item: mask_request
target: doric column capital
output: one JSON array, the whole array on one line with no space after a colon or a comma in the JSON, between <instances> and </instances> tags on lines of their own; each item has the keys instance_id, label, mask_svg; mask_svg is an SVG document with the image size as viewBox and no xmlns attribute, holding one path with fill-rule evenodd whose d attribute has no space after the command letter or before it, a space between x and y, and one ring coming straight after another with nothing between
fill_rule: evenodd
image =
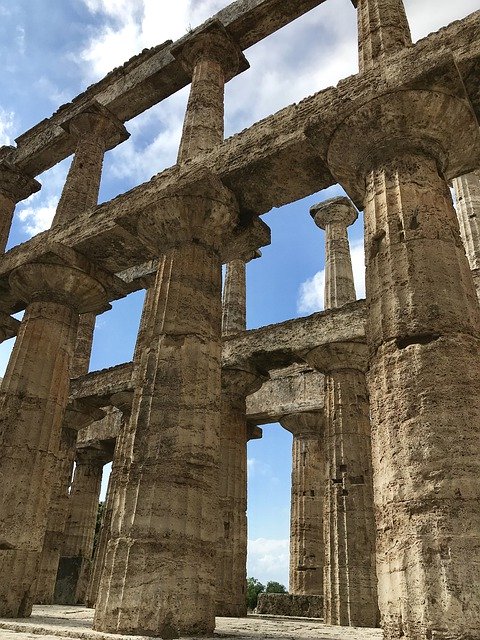
<instances>
[{"instance_id":1,"label":"doric column capital","mask_svg":"<svg viewBox=\"0 0 480 640\"><path fill-rule=\"evenodd\" d=\"M0 162L0 193L4 195L11 200L16 203L27 198L40 190L41 185L38 181L27 175L7 160L0 161Z\"/></svg>"},{"instance_id":2,"label":"doric column capital","mask_svg":"<svg viewBox=\"0 0 480 640\"><path fill-rule=\"evenodd\" d=\"M286 415L281 418L279 423L295 437L314 437L319 438L323 436L324 428L324 411L317 411L313 412L304 412Z\"/></svg>"},{"instance_id":3,"label":"doric column capital","mask_svg":"<svg viewBox=\"0 0 480 640\"><path fill-rule=\"evenodd\" d=\"M194 69L198 63L207 60L218 63L222 67L226 82L239 73L249 68L249 64L237 43L233 40L219 21L212 20L201 31L195 32L182 40L172 51L175 58L179 60L183 67L189 75L193 75Z\"/></svg>"},{"instance_id":4,"label":"doric column capital","mask_svg":"<svg viewBox=\"0 0 480 640\"><path fill-rule=\"evenodd\" d=\"M252 365L251 367L246 366L241 369L222 368L222 393L229 398L239 396L244 398L258 390L268 377L261 372Z\"/></svg>"},{"instance_id":5,"label":"doric column capital","mask_svg":"<svg viewBox=\"0 0 480 640\"><path fill-rule=\"evenodd\" d=\"M81 111L62 123L62 128L77 139L79 142L83 137L92 135L103 140L105 144L105 150L113 148L129 138L129 134L124 125L117 117L114 113L96 101L92 101Z\"/></svg>"},{"instance_id":6,"label":"doric column capital","mask_svg":"<svg viewBox=\"0 0 480 640\"><path fill-rule=\"evenodd\" d=\"M369 353L367 344L357 342L342 342L323 345L314 349L303 357L309 365L324 374L329 374L337 370L357 370L363 372L367 371Z\"/></svg>"},{"instance_id":7,"label":"doric column capital","mask_svg":"<svg viewBox=\"0 0 480 640\"><path fill-rule=\"evenodd\" d=\"M447 179L464 173L480 163L480 135L477 121L467 100L460 96L449 94L450 88L446 87L445 92L429 90L398 90L378 97L361 106L341 123L330 141L327 157L328 165L337 181L344 187L358 208L364 208L366 177L372 170L392 160L407 155L420 155L433 158L436 162L440 173Z\"/></svg>"},{"instance_id":8,"label":"doric column capital","mask_svg":"<svg viewBox=\"0 0 480 640\"><path fill-rule=\"evenodd\" d=\"M256 440L261 439L263 436L263 430L257 425L249 423L247 423L247 441Z\"/></svg>"},{"instance_id":9,"label":"doric column capital","mask_svg":"<svg viewBox=\"0 0 480 640\"><path fill-rule=\"evenodd\" d=\"M75 309L78 313L101 312L108 308L106 291L100 282L79 269L64 265L56 264L30 263L18 267L11 272L9 280L10 286L27 304L33 302L56 302Z\"/></svg>"},{"instance_id":10,"label":"doric column capital","mask_svg":"<svg viewBox=\"0 0 480 640\"><path fill-rule=\"evenodd\" d=\"M310 214L318 227L325 230L327 226L333 223L343 224L346 228L351 225L357 220L358 212L349 198L345 197L336 197L317 204L311 207Z\"/></svg>"}]
</instances>

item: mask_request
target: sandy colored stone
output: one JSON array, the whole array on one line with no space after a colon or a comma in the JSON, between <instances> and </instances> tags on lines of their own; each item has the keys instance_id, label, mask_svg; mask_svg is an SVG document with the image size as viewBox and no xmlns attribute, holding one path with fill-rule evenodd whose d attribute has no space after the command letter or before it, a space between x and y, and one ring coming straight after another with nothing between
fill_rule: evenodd
<instances>
[{"instance_id":1,"label":"sandy colored stone","mask_svg":"<svg viewBox=\"0 0 480 640\"><path fill-rule=\"evenodd\" d=\"M324 411L319 412L301 413L283 417L280 421L281 425L293 434L292 453L292 474L290 528L290 552L289 593L295 595L312 595L321 596L323 606L323 574L324 568L323 507L325 488ZM284 615L299 615L292 611ZM318 390L321 396L323 388Z\"/></svg>"},{"instance_id":2,"label":"sandy colored stone","mask_svg":"<svg viewBox=\"0 0 480 640\"><path fill-rule=\"evenodd\" d=\"M15 272L10 282L28 299L32 300L28 306L1 386L0 431L3 453L0 463L0 502L2 506L0 522L0 576L0 612L5 616L28 615L33 602L39 558L46 529L48 508L57 463L62 421L68 398L69 369L73 354L79 312L94 310L104 304L104 289L97 281L80 271L63 265L35 264Z\"/></svg>"}]
</instances>

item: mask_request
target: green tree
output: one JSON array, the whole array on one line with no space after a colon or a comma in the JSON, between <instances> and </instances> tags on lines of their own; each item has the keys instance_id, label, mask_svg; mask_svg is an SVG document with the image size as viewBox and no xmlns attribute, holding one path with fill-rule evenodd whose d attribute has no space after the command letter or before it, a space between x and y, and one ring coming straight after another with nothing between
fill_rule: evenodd
<instances>
[{"instance_id":1,"label":"green tree","mask_svg":"<svg viewBox=\"0 0 480 640\"><path fill-rule=\"evenodd\" d=\"M275 581L269 581L266 586L265 593L287 593L285 586Z\"/></svg>"},{"instance_id":2,"label":"green tree","mask_svg":"<svg viewBox=\"0 0 480 640\"><path fill-rule=\"evenodd\" d=\"M252 577L247 579L247 592L246 596L247 604L247 608L250 610L254 610L257 605L258 595L265 591L265 586L256 579Z\"/></svg>"}]
</instances>

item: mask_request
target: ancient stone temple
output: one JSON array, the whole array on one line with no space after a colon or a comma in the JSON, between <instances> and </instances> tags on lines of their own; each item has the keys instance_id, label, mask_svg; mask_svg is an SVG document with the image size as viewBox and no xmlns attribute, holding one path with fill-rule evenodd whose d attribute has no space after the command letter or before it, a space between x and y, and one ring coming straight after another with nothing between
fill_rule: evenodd
<instances>
[{"instance_id":1,"label":"ancient stone temple","mask_svg":"<svg viewBox=\"0 0 480 640\"><path fill-rule=\"evenodd\" d=\"M276 421L293 434L289 594L260 598L258 613L321 618L329 627L351 627L328 637L421 640L480 640L480 11L413 44L402 0L354 0L343 9L358 12L359 73L257 123L231 138L224 139L224 85L249 68L245 50L327 0L237 0L182 38L142 52L18 138L14 147L0 147L0 341L17 337L0 390L0 629L27 633L34 605L86 605L93 609L86 631L70 630L64 637L104 637L103 633L164 638L211 636L223 617L246 617L247 489L247 442L262 437L262 426ZM346 196L321 201L311 208L311 232L325 243L325 311L249 331L246 322L246 266L271 239L262 214L335 185L342 187ZM176 164L113 200L97 205L105 154L129 137L125 123L188 85L190 90ZM109 309L111 303L139 290L147 291L133 360L110 369L88 372L96 316ZM51 228L5 252L16 204L41 189L36 177L69 156L73 158ZM356 298L347 230L362 211L365 230L366 300ZM93 554L102 470L109 461L112 466L101 526ZM36 624L36 637L52 632Z\"/></svg>"}]
</instances>

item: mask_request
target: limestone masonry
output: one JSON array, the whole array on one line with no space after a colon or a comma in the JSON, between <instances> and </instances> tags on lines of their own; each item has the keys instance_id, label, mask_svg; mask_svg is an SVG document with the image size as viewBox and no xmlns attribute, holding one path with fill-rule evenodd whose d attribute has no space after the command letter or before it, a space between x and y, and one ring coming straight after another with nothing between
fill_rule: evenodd
<instances>
[{"instance_id":1,"label":"limestone masonry","mask_svg":"<svg viewBox=\"0 0 480 640\"><path fill-rule=\"evenodd\" d=\"M181 39L143 51L17 139L15 147L0 147L0 342L17 336L0 391L0 632L66 637L103 637L107 634L164 638L213 636L217 617L246 617L247 487L247 441L263 436L259 425L277 422L293 434L289 595L262 595L259 613L323 618L325 624L299 627L263 622L258 634L302 637L380 638L392 640L480 640L480 10L413 45L402 0L351 0L358 15L359 73L224 140L224 84L250 67L243 51L326 0L238 0ZM271 239L260 215L338 183L349 196L321 202L311 208L312 234L325 234L325 312L254 330L246 329L246 266ZM98 196L105 153L129 138L124 123L190 84L190 93L176 165L99 207ZM142 288L147 290L133 362L88 374L96 316L107 310L112 302ZM35 177L73 153L73 159L51 228L5 253L16 204L41 189ZM362 210L365 222L366 302L356 300L347 230ZM94 539L103 466L113 465L94 556ZM220 622L221 634L250 636L253 622ZM83 608L74 629L68 604L95 608L93 623ZM21 323L11 316L25 310Z\"/></svg>"}]
</instances>

